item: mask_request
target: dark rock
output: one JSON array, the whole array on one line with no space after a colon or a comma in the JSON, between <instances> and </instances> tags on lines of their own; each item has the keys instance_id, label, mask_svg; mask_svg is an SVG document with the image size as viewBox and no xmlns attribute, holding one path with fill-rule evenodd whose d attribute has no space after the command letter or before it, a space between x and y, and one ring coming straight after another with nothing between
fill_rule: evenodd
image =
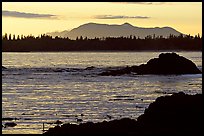
<instances>
[{"instance_id":1,"label":"dark rock","mask_svg":"<svg viewBox=\"0 0 204 136\"><path fill-rule=\"evenodd\" d=\"M23 113L20 115L35 115L32 113Z\"/></svg>"},{"instance_id":2,"label":"dark rock","mask_svg":"<svg viewBox=\"0 0 204 136\"><path fill-rule=\"evenodd\" d=\"M76 121L78 122L82 122L84 120L77 118Z\"/></svg>"},{"instance_id":3,"label":"dark rock","mask_svg":"<svg viewBox=\"0 0 204 136\"><path fill-rule=\"evenodd\" d=\"M13 122L7 122L6 124L5 122L5 127L15 127L17 124Z\"/></svg>"},{"instance_id":4,"label":"dark rock","mask_svg":"<svg viewBox=\"0 0 204 136\"><path fill-rule=\"evenodd\" d=\"M139 108L144 108L141 106L137 105L134 107Z\"/></svg>"},{"instance_id":5,"label":"dark rock","mask_svg":"<svg viewBox=\"0 0 204 136\"><path fill-rule=\"evenodd\" d=\"M153 135L160 134L164 135L168 134L177 135L199 135L202 131L203 122L202 103L202 94L190 95L185 94L181 92L168 96L164 96L157 98L155 102L151 103L147 109L145 110L144 114L138 117L137 121L129 118L124 118L119 120L105 121L97 123L88 122L86 123L82 123L78 125L74 124L65 124L60 127L51 128L43 134L125 134L123 135L132 134L137 135L149 134Z\"/></svg>"},{"instance_id":6,"label":"dark rock","mask_svg":"<svg viewBox=\"0 0 204 136\"><path fill-rule=\"evenodd\" d=\"M53 124L62 124L63 122L59 120L58 120Z\"/></svg>"},{"instance_id":7,"label":"dark rock","mask_svg":"<svg viewBox=\"0 0 204 136\"><path fill-rule=\"evenodd\" d=\"M2 66L2 70L8 69L6 67Z\"/></svg>"},{"instance_id":8,"label":"dark rock","mask_svg":"<svg viewBox=\"0 0 204 136\"><path fill-rule=\"evenodd\" d=\"M155 102L151 103L147 109L145 110L144 114L138 117L137 121L138 125L137 129L138 129L146 134L155 134L159 132L165 134L165 133L170 134L189 134L193 135L198 134L201 132L203 124L202 122L203 117L202 108L202 94L191 95L187 95L181 92L177 93L170 96L164 96L157 98Z\"/></svg>"},{"instance_id":9,"label":"dark rock","mask_svg":"<svg viewBox=\"0 0 204 136\"><path fill-rule=\"evenodd\" d=\"M112 116L108 115L106 116L110 119L112 119Z\"/></svg>"},{"instance_id":10,"label":"dark rock","mask_svg":"<svg viewBox=\"0 0 204 136\"><path fill-rule=\"evenodd\" d=\"M84 69L87 70L92 70L96 68L97 67L91 66Z\"/></svg>"},{"instance_id":11,"label":"dark rock","mask_svg":"<svg viewBox=\"0 0 204 136\"><path fill-rule=\"evenodd\" d=\"M9 121L16 120L20 120L17 118L12 118L8 117L6 118L2 118L2 121L9 120Z\"/></svg>"},{"instance_id":12,"label":"dark rock","mask_svg":"<svg viewBox=\"0 0 204 136\"><path fill-rule=\"evenodd\" d=\"M111 70L104 72L103 72L98 75L105 76L111 76L109 75L114 76L118 76L126 74L130 74L132 72L132 68L127 66L128 67L116 70Z\"/></svg>"},{"instance_id":13,"label":"dark rock","mask_svg":"<svg viewBox=\"0 0 204 136\"><path fill-rule=\"evenodd\" d=\"M30 118L24 118L24 120L33 120Z\"/></svg>"},{"instance_id":14,"label":"dark rock","mask_svg":"<svg viewBox=\"0 0 204 136\"><path fill-rule=\"evenodd\" d=\"M2 118L2 121L9 120L10 121L15 119L13 118L7 117L9 118Z\"/></svg>"},{"instance_id":15,"label":"dark rock","mask_svg":"<svg viewBox=\"0 0 204 136\"><path fill-rule=\"evenodd\" d=\"M140 74L197 74L201 73L201 72L192 61L181 56L175 53L161 53L159 56L159 58L154 58L148 61L147 64L142 64L138 66L136 66L128 67L117 70L113 70L104 72L99 74L99 75L104 76L116 76L120 75L133 73Z\"/></svg>"},{"instance_id":16,"label":"dark rock","mask_svg":"<svg viewBox=\"0 0 204 136\"><path fill-rule=\"evenodd\" d=\"M176 54L177 53L161 53L159 56L159 58L155 58L148 61L147 64L141 65L139 66L137 70L137 74L196 74L201 73L201 72L192 61L185 58Z\"/></svg>"},{"instance_id":17,"label":"dark rock","mask_svg":"<svg viewBox=\"0 0 204 136\"><path fill-rule=\"evenodd\" d=\"M122 131L124 135L127 131L128 130L133 130L132 127L133 126L134 128L136 121L131 119L126 118L119 120L115 120L108 122L104 121L99 123L95 123L89 122L77 125L73 124L65 124L60 127L57 127L51 128L46 132L43 134L120 134Z\"/></svg>"}]
</instances>

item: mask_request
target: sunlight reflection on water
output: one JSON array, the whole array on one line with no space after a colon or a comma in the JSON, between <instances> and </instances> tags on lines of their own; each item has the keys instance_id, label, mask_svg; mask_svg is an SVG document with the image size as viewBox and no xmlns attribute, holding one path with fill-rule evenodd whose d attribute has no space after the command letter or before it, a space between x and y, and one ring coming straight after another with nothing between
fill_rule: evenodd
<instances>
[{"instance_id":1,"label":"sunlight reflection on water","mask_svg":"<svg viewBox=\"0 0 204 136\"><path fill-rule=\"evenodd\" d=\"M13 128L2 128L3 134L10 133L42 133L42 123L60 120L64 122L77 123L76 118L82 118L84 122L90 121L97 122L105 120L109 120L106 115L111 115L115 119L126 117L135 119L144 112L145 108L158 97L164 95L169 95L174 92L184 91L184 92L189 94L202 93L202 74L190 75L169 76L145 75L129 75L110 77L97 76L97 74L109 67L118 66L116 67L138 65L142 63L146 63L150 58L158 57L159 52L133 52L129 53L125 52L119 53L96 53L92 52L80 53L74 52L62 53L3 53L3 57L2 61L4 66L5 66L9 69L2 72L2 117L8 117L19 118L19 120L13 121L18 124ZM179 52L179 54L192 60L197 66L202 68L202 52ZM90 70L84 70L85 68L91 66L97 67L96 69ZM54 125L45 124L47 128L54 126ZM55 72L60 69L65 70L61 72ZM9 121L3 121L2 123L4 124Z\"/></svg>"}]
</instances>

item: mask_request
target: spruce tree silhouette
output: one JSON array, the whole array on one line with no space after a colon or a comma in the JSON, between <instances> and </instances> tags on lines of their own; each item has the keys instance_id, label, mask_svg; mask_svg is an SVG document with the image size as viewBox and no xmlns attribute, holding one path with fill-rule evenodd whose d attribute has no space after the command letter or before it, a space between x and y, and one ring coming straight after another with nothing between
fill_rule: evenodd
<instances>
[{"instance_id":1,"label":"spruce tree silhouette","mask_svg":"<svg viewBox=\"0 0 204 136\"><path fill-rule=\"evenodd\" d=\"M57 36L53 38L51 35L41 34L40 36L36 37L32 35L25 36L21 34L21 38L18 34L17 39L15 35L13 35L13 39L10 33L9 36L6 32L2 37L2 52L9 52L16 51L14 52L35 51L105 51L103 50L112 51L136 51L159 50L164 50L173 51L177 50L190 51L202 51L202 38L199 34L195 36L187 35L182 35L176 36L171 34L166 38L161 36L149 35L144 38L145 39L140 39L140 37L136 37L135 35L131 35L126 37L120 36L122 37L107 37L90 39L86 37L76 37L76 40L72 40L68 37L64 38Z\"/></svg>"}]
</instances>

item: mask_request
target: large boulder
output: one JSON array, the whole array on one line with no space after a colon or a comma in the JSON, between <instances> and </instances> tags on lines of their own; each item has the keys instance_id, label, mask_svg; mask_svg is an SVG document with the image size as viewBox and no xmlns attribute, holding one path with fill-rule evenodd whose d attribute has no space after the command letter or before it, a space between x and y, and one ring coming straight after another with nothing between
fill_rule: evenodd
<instances>
[{"instance_id":1,"label":"large boulder","mask_svg":"<svg viewBox=\"0 0 204 136\"><path fill-rule=\"evenodd\" d=\"M201 72L191 60L187 59L186 58L175 53L161 53L159 56L159 58L154 58L148 61L147 64L142 64L138 66L133 66L124 68L117 70L113 70L104 72L99 74L99 75L103 76L107 76L111 75L112 76L116 76L124 74L128 74L132 72L138 74L197 74L201 73Z\"/></svg>"},{"instance_id":2,"label":"large boulder","mask_svg":"<svg viewBox=\"0 0 204 136\"><path fill-rule=\"evenodd\" d=\"M161 53L159 56L159 58L155 58L148 61L147 64L141 65L139 66L137 70L137 74L196 74L201 73L201 72L191 60L187 59L186 58L175 53Z\"/></svg>"},{"instance_id":3,"label":"large boulder","mask_svg":"<svg viewBox=\"0 0 204 136\"><path fill-rule=\"evenodd\" d=\"M202 94L190 95L184 94L183 92L179 92L174 94L170 96L162 96L156 99L157 100L149 105L149 106L142 115L138 117L137 122L138 124L137 129L144 134L156 134L161 133L159 134L184 135L196 135L201 133L203 129L202 127L203 125L202 101Z\"/></svg>"}]
</instances>

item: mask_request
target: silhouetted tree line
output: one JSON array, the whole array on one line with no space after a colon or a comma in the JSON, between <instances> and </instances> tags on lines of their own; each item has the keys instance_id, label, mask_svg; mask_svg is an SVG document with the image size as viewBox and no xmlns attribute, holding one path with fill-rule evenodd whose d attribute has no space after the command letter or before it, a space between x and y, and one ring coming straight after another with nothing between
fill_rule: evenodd
<instances>
[{"instance_id":1,"label":"silhouetted tree line","mask_svg":"<svg viewBox=\"0 0 204 136\"><path fill-rule=\"evenodd\" d=\"M78 37L74 40L67 38L58 37L58 36L54 37L44 34L37 37L30 35L26 36L22 35L18 35L4 34L2 37L2 52L17 52L40 51L132 51L155 50L174 50L197 51L202 51L202 38L199 34L195 36L187 35L182 35L177 36L173 35L170 35L166 38L161 36L149 35L142 39L139 37L133 36L131 35L127 37L107 37L90 39L86 37L81 37L83 36Z\"/></svg>"}]
</instances>

